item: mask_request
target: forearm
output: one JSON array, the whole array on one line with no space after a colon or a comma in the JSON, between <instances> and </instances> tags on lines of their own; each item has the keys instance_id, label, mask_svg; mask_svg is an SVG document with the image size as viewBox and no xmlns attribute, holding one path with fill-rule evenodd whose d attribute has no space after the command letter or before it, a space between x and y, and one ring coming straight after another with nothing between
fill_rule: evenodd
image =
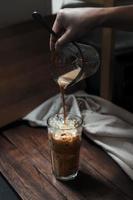
<instances>
[{"instance_id":1,"label":"forearm","mask_svg":"<svg viewBox=\"0 0 133 200\"><path fill-rule=\"evenodd\" d=\"M133 31L133 5L129 5L131 6L112 7L108 8L102 8L99 15L100 15L99 20L100 20L99 25L99 26L104 27L108 27L124 30L129 31Z\"/></svg>"},{"instance_id":2,"label":"forearm","mask_svg":"<svg viewBox=\"0 0 133 200\"><path fill-rule=\"evenodd\" d=\"M51 36L50 42L51 50L53 47L58 48L62 45L71 41L77 40L82 37L83 37L91 30L100 27L102 28L107 27L123 30L129 31L133 31L133 5L129 5L131 6L111 7L104 8L98 7L74 8L68 9L64 9L59 12L54 23L53 28L53 30L60 36L57 38Z\"/></svg>"}]
</instances>

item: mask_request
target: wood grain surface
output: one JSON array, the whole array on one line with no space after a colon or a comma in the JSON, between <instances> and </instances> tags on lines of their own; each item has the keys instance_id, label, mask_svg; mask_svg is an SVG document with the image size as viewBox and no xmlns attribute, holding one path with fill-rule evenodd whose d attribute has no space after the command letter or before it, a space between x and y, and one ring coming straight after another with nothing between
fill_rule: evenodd
<instances>
[{"instance_id":1,"label":"wood grain surface","mask_svg":"<svg viewBox=\"0 0 133 200\"><path fill-rule=\"evenodd\" d=\"M84 200L86 199L91 200L95 200L99 199L104 200L133 200L133 183L128 177L114 161L100 148L85 136L83 138L80 155L80 170L78 176L75 180L67 182L63 182L56 180L51 171L51 166L48 142L47 134L47 130L43 128L32 128L26 125L21 123L12 127L1 131L0 140L0 171L15 190L23 200L43 200L47 199L52 200L60 200L64 199L73 200Z\"/></svg>"}]
</instances>

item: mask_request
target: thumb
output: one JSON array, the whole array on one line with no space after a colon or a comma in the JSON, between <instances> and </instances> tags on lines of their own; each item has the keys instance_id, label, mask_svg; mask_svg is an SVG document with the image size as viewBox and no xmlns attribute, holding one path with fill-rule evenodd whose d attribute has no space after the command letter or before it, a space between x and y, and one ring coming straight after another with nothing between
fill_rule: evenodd
<instances>
[{"instance_id":1,"label":"thumb","mask_svg":"<svg viewBox=\"0 0 133 200\"><path fill-rule=\"evenodd\" d=\"M60 38L56 41L55 45L55 49L58 50L62 47L60 46L62 46L71 41L72 41L72 37L71 30L69 29L67 29Z\"/></svg>"}]
</instances>

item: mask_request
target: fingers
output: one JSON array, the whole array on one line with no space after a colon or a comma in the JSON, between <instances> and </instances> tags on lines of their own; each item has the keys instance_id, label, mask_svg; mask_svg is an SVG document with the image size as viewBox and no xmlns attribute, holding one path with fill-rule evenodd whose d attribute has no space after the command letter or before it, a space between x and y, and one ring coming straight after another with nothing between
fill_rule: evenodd
<instances>
[{"instance_id":1,"label":"fingers","mask_svg":"<svg viewBox=\"0 0 133 200\"><path fill-rule=\"evenodd\" d=\"M61 34L62 30L63 32L63 27L61 21L62 21L61 16L61 14L58 14L53 25L53 28L52 28L54 32L55 32L57 36L51 35L50 38L50 50L53 50L55 48L55 44L57 40Z\"/></svg>"},{"instance_id":2,"label":"fingers","mask_svg":"<svg viewBox=\"0 0 133 200\"><path fill-rule=\"evenodd\" d=\"M51 51L55 49L58 50L64 45L69 42L73 41L74 39L74 31L72 31L69 29L66 30L66 31L59 35L61 36L57 37L56 37L52 35L50 37L50 49Z\"/></svg>"},{"instance_id":3,"label":"fingers","mask_svg":"<svg viewBox=\"0 0 133 200\"><path fill-rule=\"evenodd\" d=\"M61 47L62 46L71 41L72 41L72 34L70 29L67 29L58 39L57 41L56 39L55 45L55 49L60 49Z\"/></svg>"},{"instance_id":4,"label":"fingers","mask_svg":"<svg viewBox=\"0 0 133 200\"><path fill-rule=\"evenodd\" d=\"M58 50L60 47L69 42L73 40L74 38L75 31L74 30L71 25L71 20L69 20L69 17L67 17L66 13L62 10L61 9L57 16L54 23L53 27L53 31L57 34L57 36L51 35L50 38L50 50L54 50L54 49Z\"/></svg>"},{"instance_id":5,"label":"fingers","mask_svg":"<svg viewBox=\"0 0 133 200\"><path fill-rule=\"evenodd\" d=\"M54 50L55 48L55 44L57 40L57 37L56 37L51 34L50 37L50 51Z\"/></svg>"}]
</instances>

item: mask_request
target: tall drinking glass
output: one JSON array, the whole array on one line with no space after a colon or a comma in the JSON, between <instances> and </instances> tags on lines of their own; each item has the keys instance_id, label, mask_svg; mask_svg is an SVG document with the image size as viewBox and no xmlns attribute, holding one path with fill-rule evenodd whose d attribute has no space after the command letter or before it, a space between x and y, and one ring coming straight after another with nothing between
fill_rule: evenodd
<instances>
[{"instance_id":1,"label":"tall drinking glass","mask_svg":"<svg viewBox=\"0 0 133 200\"><path fill-rule=\"evenodd\" d=\"M60 79L63 81L66 87L71 86L84 79L89 77L95 73L98 69L100 64L100 57L98 52L93 46L85 44L78 43L74 42L76 43L69 43L63 46L61 49L51 52L51 73L55 81L59 83Z\"/></svg>"},{"instance_id":2,"label":"tall drinking glass","mask_svg":"<svg viewBox=\"0 0 133 200\"><path fill-rule=\"evenodd\" d=\"M81 141L82 127L82 119L76 115L68 114L66 118L64 124L64 118L63 114L55 114L48 119L48 134L51 157L51 159L52 169L53 173L57 179L64 180L69 180L73 179L77 176L79 167L79 158Z\"/></svg>"}]
</instances>

